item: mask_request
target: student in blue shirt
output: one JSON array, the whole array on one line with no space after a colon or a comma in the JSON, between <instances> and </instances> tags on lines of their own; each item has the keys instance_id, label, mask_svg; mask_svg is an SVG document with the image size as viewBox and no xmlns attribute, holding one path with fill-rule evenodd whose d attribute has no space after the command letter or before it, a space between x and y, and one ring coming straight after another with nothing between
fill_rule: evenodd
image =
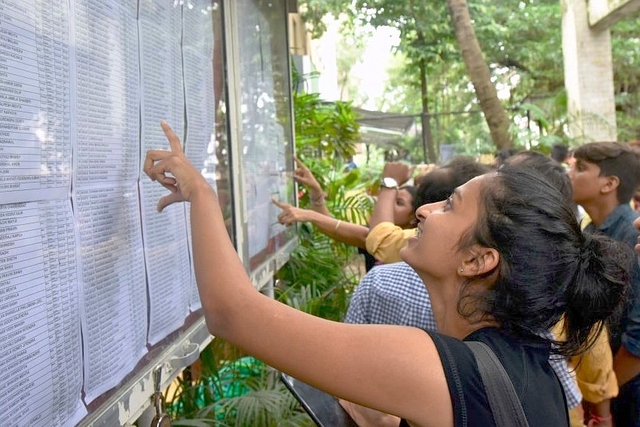
<instances>
[{"instance_id":1,"label":"student in blue shirt","mask_svg":"<svg viewBox=\"0 0 640 427\"><path fill-rule=\"evenodd\" d=\"M626 244L624 250L632 253L639 234L632 224L639 214L630 207L630 201L640 182L640 154L627 144L615 142L596 142L583 145L575 150L574 157L575 161L569 173L573 189L573 200L584 208L592 222L585 227L585 233L602 234ZM620 389L619 396L612 401L612 409L615 426L640 427L640 267L634 262L631 283L631 299L626 311L620 320L610 325L611 345L614 356L614 368Z\"/></svg>"}]
</instances>

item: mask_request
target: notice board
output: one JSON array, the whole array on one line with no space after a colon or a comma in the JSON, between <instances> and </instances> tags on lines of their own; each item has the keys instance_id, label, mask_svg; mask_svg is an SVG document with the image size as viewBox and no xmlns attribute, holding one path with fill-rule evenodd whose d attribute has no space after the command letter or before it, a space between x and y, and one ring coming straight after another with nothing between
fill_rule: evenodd
<instances>
[{"instance_id":1,"label":"notice board","mask_svg":"<svg viewBox=\"0 0 640 427\"><path fill-rule=\"evenodd\" d=\"M213 186L230 193L230 167L224 114L221 3L213 0L0 0L0 346L1 391L0 412L3 426L64 426L80 424L106 400L117 395L120 387L152 357L173 344L189 326L202 321L191 261L187 206L175 204L159 215L154 207L164 190L140 173L145 151L168 146L159 124L164 118L182 138L188 156ZM232 232L234 226L230 196L222 204ZM154 391L145 385L138 390L149 395Z\"/></svg>"},{"instance_id":2,"label":"notice board","mask_svg":"<svg viewBox=\"0 0 640 427\"><path fill-rule=\"evenodd\" d=\"M245 239L241 245L253 282L259 286L269 280L286 259L288 254L296 244L294 228L287 228L278 223L277 216L281 210L270 202L272 198L291 204L295 204L294 183L292 175L294 147L288 37L288 21L285 0L235 0L233 4L234 15L238 18L234 23L234 33L238 39L234 49L238 52L234 75L238 91L239 121L240 169L242 202L240 222Z\"/></svg>"}]
</instances>

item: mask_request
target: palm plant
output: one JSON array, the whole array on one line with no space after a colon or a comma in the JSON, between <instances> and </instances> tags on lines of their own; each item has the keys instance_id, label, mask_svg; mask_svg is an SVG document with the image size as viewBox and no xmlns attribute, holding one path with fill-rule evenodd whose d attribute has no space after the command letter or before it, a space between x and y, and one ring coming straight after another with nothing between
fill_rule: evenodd
<instances>
[{"instance_id":1,"label":"palm plant","mask_svg":"<svg viewBox=\"0 0 640 427\"><path fill-rule=\"evenodd\" d=\"M237 427L246 426L262 426L266 427L287 426L313 426L312 420L300 409L298 403L281 382L277 381L276 373L266 365L250 357L244 357L232 362L227 362L225 366L213 376L206 377L206 381L200 382L197 388L201 397L200 406L193 416L188 419L184 418L173 422L174 426L233 426ZM210 394L209 404L202 404L205 394Z\"/></svg>"},{"instance_id":2,"label":"palm plant","mask_svg":"<svg viewBox=\"0 0 640 427\"><path fill-rule=\"evenodd\" d=\"M246 356L243 351L222 339L216 338L201 354L199 362L188 370L177 380L175 389L167 397L167 409L174 420L172 425L177 426L208 427L213 426L223 427L258 426L266 427L287 426L313 426L312 422L283 384L278 381L274 370L257 360Z\"/></svg>"}]
</instances>

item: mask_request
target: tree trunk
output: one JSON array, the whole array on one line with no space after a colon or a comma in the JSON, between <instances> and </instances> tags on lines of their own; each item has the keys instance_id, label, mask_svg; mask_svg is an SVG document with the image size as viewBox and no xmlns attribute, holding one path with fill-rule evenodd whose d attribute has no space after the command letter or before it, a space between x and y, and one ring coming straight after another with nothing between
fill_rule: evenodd
<instances>
[{"instance_id":1,"label":"tree trunk","mask_svg":"<svg viewBox=\"0 0 640 427\"><path fill-rule=\"evenodd\" d=\"M472 25L466 0L446 0L451 16L456 36L469 77L475 89L476 94L488 125L494 143L498 149L509 148L513 146L509 131L510 119L497 96L497 92L491 80L490 70L484 59Z\"/></svg>"},{"instance_id":2,"label":"tree trunk","mask_svg":"<svg viewBox=\"0 0 640 427\"><path fill-rule=\"evenodd\" d=\"M422 110L421 119L422 131L423 153L424 157L423 161L426 163L437 163L437 156L435 151L431 127L428 100L428 89L426 75L426 65L424 57L419 63L420 73Z\"/></svg>"}]
</instances>

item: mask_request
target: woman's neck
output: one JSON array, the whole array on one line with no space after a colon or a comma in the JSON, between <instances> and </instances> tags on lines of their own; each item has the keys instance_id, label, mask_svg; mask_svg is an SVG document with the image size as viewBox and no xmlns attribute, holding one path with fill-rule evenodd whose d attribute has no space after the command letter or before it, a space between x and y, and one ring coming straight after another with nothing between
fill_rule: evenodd
<instances>
[{"instance_id":1,"label":"woman's neck","mask_svg":"<svg viewBox=\"0 0 640 427\"><path fill-rule=\"evenodd\" d=\"M428 287L429 294L438 332L459 339L463 339L470 334L475 331L485 327L498 326L498 323L484 315L474 315L467 317L460 315L458 306L461 283L447 284L441 283L437 285ZM426 279L422 279L425 283L429 283ZM467 306L466 308L473 310L473 308Z\"/></svg>"}]
</instances>

